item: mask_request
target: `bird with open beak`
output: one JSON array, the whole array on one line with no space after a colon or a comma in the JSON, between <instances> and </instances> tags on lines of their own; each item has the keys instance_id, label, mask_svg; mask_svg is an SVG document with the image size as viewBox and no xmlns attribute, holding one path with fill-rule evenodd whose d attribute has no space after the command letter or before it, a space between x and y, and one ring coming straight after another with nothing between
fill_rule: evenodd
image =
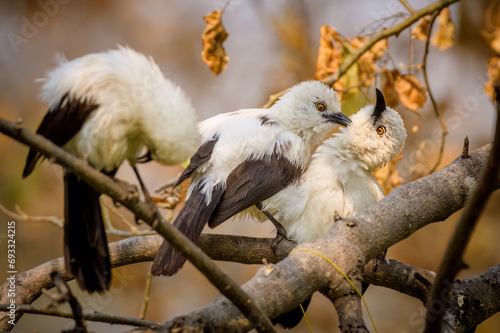
<instances>
[{"instance_id":1,"label":"bird with open beak","mask_svg":"<svg viewBox=\"0 0 500 333\"><path fill-rule=\"evenodd\" d=\"M184 91L165 77L152 59L125 47L120 47L116 50L91 54L69 61L64 60L44 78L42 97L51 106L36 131L76 156L84 158L94 167L113 177L123 161L128 160L135 171L146 197L150 199L137 170L136 163L142 149L147 148L148 152L142 161L153 160L169 165L182 163L194 152L198 138L194 108ZM65 205L64 248L66 268L69 273L75 276L81 288L91 292L104 292L109 288L111 280L111 269L106 235L99 201L100 193L68 170L64 170ZM27 177L33 170L42 154L30 149L22 177Z\"/></svg>"},{"instance_id":2,"label":"bird with open beak","mask_svg":"<svg viewBox=\"0 0 500 333\"><path fill-rule=\"evenodd\" d=\"M173 224L191 240L196 243L205 225L214 228L233 216L265 201L272 203L274 197L291 185L296 184L301 174L309 164L314 147L322 141L335 124L347 126L350 120L340 112L340 105L337 93L319 81L308 81L297 84L285 94L269 109L246 109L219 115L201 122L199 126L202 144L178 180L177 185L189 178L191 179L187 200ZM186 259L174 250L168 242L164 241L155 257L151 271L153 275L174 275L183 265ZM282 234L277 236L281 240Z\"/></svg>"},{"instance_id":3,"label":"bird with open beak","mask_svg":"<svg viewBox=\"0 0 500 333\"><path fill-rule=\"evenodd\" d=\"M317 149L307 170L303 174L298 182L281 193L284 194L272 202L263 202L262 207L271 213L286 229L288 239L301 243L314 241L326 234L335 222L335 216L350 217L364 210L384 197L383 189L372 174L375 169L382 167L396 157L403 147L407 134L401 117L396 111L386 106L383 94L377 89L376 105L366 106L350 117L351 124L333 137L323 142ZM275 318L274 322L288 328L296 326L303 317L302 309L296 309ZM308 305L310 298L302 304L304 312Z\"/></svg>"}]
</instances>

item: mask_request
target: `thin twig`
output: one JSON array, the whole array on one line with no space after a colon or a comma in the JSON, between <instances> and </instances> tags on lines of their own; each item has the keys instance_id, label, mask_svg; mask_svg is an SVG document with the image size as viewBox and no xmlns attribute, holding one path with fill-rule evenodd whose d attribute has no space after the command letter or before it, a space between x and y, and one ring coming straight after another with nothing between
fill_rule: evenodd
<instances>
[{"instance_id":1,"label":"thin twig","mask_svg":"<svg viewBox=\"0 0 500 333\"><path fill-rule=\"evenodd\" d=\"M17 213L11 211L1 204L0 205L0 211L14 219L22 221L31 222L40 222L49 223L54 225L62 229L64 225L64 220L59 218L55 216L31 216L22 211L20 207L16 205L15 208ZM114 235L122 237L141 236L157 234L155 231L149 230L144 230L130 231L120 230L113 227L110 222L107 211L103 208L103 217L106 224L106 234L110 235ZM108 208L110 206L106 204Z\"/></svg>"},{"instance_id":2,"label":"thin twig","mask_svg":"<svg viewBox=\"0 0 500 333\"><path fill-rule=\"evenodd\" d=\"M85 320L83 316L82 306L81 305L71 291L69 287L64 279L56 270L51 273L51 278L55 285L59 295L60 302L68 302L71 308L74 320L75 320L75 326L74 330L80 332L87 332L87 328Z\"/></svg>"},{"instance_id":3,"label":"thin twig","mask_svg":"<svg viewBox=\"0 0 500 333\"><path fill-rule=\"evenodd\" d=\"M133 224L126 218L121 214L102 197L100 199L103 214L103 218L105 222L106 226L106 233L115 235L123 237L137 236L152 235L157 233L152 230L139 230L136 225ZM120 230L115 228L112 224L109 215L109 210L116 216L124 223L130 228L130 231Z\"/></svg>"},{"instance_id":4,"label":"thin twig","mask_svg":"<svg viewBox=\"0 0 500 333\"><path fill-rule=\"evenodd\" d=\"M411 69L412 71L413 63L413 53L414 48L413 41L411 34L409 34L409 58L408 62L409 74L412 74Z\"/></svg>"},{"instance_id":5,"label":"thin twig","mask_svg":"<svg viewBox=\"0 0 500 333\"><path fill-rule=\"evenodd\" d=\"M444 120L441 116L435 99L430 87L427 72L427 61L429 50L430 40L430 36L432 29L434 23L440 12L441 11L435 11L430 20L429 27L429 34L426 40L423 60L422 64L422 68L425 82L430 99L432 103L435 115L439 122L442 128L441 142L440 147L438 158L434 166L431 168L430 173L432 173L436 171L440 163L441 163L444 151L446 135L448 134L447 126Z\"/></svg>"},{"instance_id":6,"label":"thin twig","mask_svg":"<svg viewBox=\"0 0 500 333\"><path fill-rule=\"evenodd\" d=\"M412 14L416 13L415 12L415 9L405 0L399 0L400 3Z\"/></svg>"},{"instance_id":7,"label":"thin twig","mask_svg":"<svg viewBox=\"0 0 500 333\"><path fill-rule=\"evenodd\" d=\"M413 70L418 70L422 68L422 63L415 64L409 65L407 65L402 62L400 62L399 65L402 69L408 70L409 72Z\"/></svg>"},{"instance_id":8,"label":"thin twig","mask_svg":"<svg viewBox=\"0 0 500 333\"><path fill-rule=\"evenodd\" d=\"M151 273L149 272L147 276L146 282L144 299L141 308L139 315L139 319L144 319L146 314L149 303L151 291L152 277L153 277Z\"/></svg>"},{"instance_id":9,"label":"thin twig","mask_svg":"<svg viewBox=\"0 0 500 333\"><path fill-rule=\"evenodd\" d=\"M56 226L62 228L64 224L63 220L55 216L30 216L21 210L19 206L15 206L17 213L15 213L9 210L0 203L0 211L1 211L8 216L12 217L13 219L30 222L47 222Z\"/></svg>"},{"instance_id":10,"label":"thin twig","mask_svg":"<svg viewBox=\"0 0 500 333\"><path fill-rule=\"evenodd\" d=\"M205 253L188 239L185 235L163 218L158 209L147 204L131 193L125 186L90 166L87 161L77 158L41 135L36 134L20 125L0 118L0 132L24 144L46 156L68 169L101 193L105 193L117 202L121 203L135 214L137 218L142 220L151 226L161 235L180 253L185 257L225 296L241 311L258 332L277 332L269 319L245 291L216 265Z\"/></svg>"},{"instance_id":11,"label":"thin twig","mask_svg":"<svg viewBox=\"0 0 500 333\"><path fill-rule=\"evenodd\" d=\"M154 192L157 193L161 192L166 189L175 185L180 175L179 173L178 175L167 182L166 183L159 186L154 189Z\"/></svg>"},{"instance_id":12,"label":"thin twig","mask_svg":"<svg viewBox=\"0 0 500 333\"><path fill-rule=\"evenodd\" d=\"M462 214L444 256L431 291L430 297L426 305L427 309L425 333L441 332L441 325L443 317L449 302L447 294L454 279L459 270L463 265L462 257L475 225L481 212L486 204L487 200L496 187L500 165L500 95L498 86L496 86L497 119L493 144L490 154L488 158L486 167L480 179L477 187L466 203ZM437 314L433 307L438 301L439 305L439 310Z\"/></svg>"},{"instance_id":13,"label":"thin twig","mask_svg":"<svg viewBox=\"0 0 500 333\"><path fill-rule=\"evenodd\" d=\"M228 5L230 4L231 0L227 0L222 9L221 8L221 12L224 12Z\"/></svg>"},{"instance_id":14,"label":"thin twig","mask_svg":"<svg viewBox=\"0 0 500 333\"><path fill-rule=\"evenodd\" d=\"M90 321L103 322L113 324L127 325L139 327L147 327L151 329L158 330L162 328L162 324L157 322L135 318L101 313L93 311L91 312L83 312L82 316L85 320ZM37 314L67 318L73 318L73 313L65 311L46 309L42 309L36 308L30 305L20 304L15 304L16 311L27 313ZM9 311L8 304L0 304L0 311Z\"/></svg>"},{"instance_id":15,"label":"thin twig","mask_svg":"<svg viewBox=\"0 0 500 333\"><path fill-rule=\"evenodd\" d=\"M359 49L354 53L342 64L337 72L326 78L320 81L325 84L331 86L355 64L363 54L367 52L374 45L381 40L400 33L416 21L425 16L436 11L440 11L441 9L449 6L459 0L442 0L431 4L424 8L414 12L410 17L391 28L383 30L378 34L370 39ZM288 89L270 96L268 101L263 108L267 108L274 104L282 95L288 91Z\"/></svg>"},{"instance_id":16,"label":"thin twig","mask_svg":"<svg viewBox=\"0 0 500 333\"><path fill-rule=\"evenodd\" d=\"M399 19L408 17L409 15L408 13L398 12L390 16L385 16L370 22L360 30L359 31L358 35L365 35L372 36L376 33L385 28L385 25L392 25ZM377 30L374 32L368 33L368 29ZM373 26L378 25L378 28ZM391 22L388 21L391 20Z\"/></svg>"}]
</instances>

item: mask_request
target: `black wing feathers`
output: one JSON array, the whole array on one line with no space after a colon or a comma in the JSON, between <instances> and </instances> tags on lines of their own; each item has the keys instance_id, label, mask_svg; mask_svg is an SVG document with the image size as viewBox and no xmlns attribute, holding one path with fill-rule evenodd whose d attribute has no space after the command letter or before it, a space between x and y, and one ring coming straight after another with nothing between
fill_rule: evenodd
<instances>
[{"instance_id":1,"label":"black wing feathers","mask_svg":"<svg viewBox=\"0 0 500 333\"><path fill-rule=\"evenodd\" d=\"M100 193L96 192L91 186L73 174L67 173L64 178L65 188L65 219L64 248L66 267L69 273L75 276L81 288L91 292L103 292L110 288L111 276L111 268L107 240L103 222L99 200Z\"/></svg>"},{"instance_id":2,"label":"black wing feathers","mask_svg":"<svg viewBox=\"0 0 500 333\"><path fill-rule=\"evenodd\" d=\"M301 173L301 168L293 164L287 158L282 158L275 153L269 157L260 160L246 161L239 165L229 176L226 183L227 188L223 195L219 204L215 209L208 222L210 227L214 228L234 215L272 196L285 188L293 182L298 179Z\"/></svg>"},{"instance_id":3,"label":"black wing feathers","mask_svg":"<svg viewBox=\"0 0 500 333\"><path fill-rule=\"evenodd\" d=\"M185 180L190 177L193 172L199 167L210 160L214 147L218 140L218 135L212 139L202 144L195 154L190 158L190 163L187 167L183 172L177 181L174 187L176 187L182 183Z\"/></svg>"},{"instance_id":4,"label":"black wing feathers","mask_svg":"<svg viewBox=\"0 0 500 333\"><path fill-rule=\"evenodd\" d=\"M82 100L70 97L67 92L61 99L59 103L51 108L44 117L36 132L50 140L59 146L62 146L70 140L81 128L89 115L98 108L98 105L93 103L86 99ZM30 149L27 157L26 164L23 174L23 178L27 177L33 170L37 162L42 156L40 153Z\"/></svg>"},{"instance_id":5,"label":"black wing feathers","mask_svg":"<svg viewBox=\"0 0 500 333\"><path fill-rule=\"evenodd\" d=\"M173 224L192 241L196 243L207 221L212 229L234 215L274 195L298 179L302 171L300 167L293 165L287 158L281 158L277 153L260 160L245 161L232 171L226 182L226 187L217 186L212 189L211 200L207 205L205 194L201 193L201 188L199 184L192 190L191 194ZM155 257L151 271L153 275L173 275L182 267L186 259L175 251L173 247L166 241L164 241ZM192 158L191 163L178 180L178 184L190 176L195 169L209 160L217 139L204 144Z\"/></svg>"},{"instance_id":6,"label":"black wing feathers","mask_svg":"<svg viewBox=\"0 0 500 333\"><path fill-rule=\"evenodd\" d=\"M194 189L188 200L179 213L172 225L176 227L194 243L196 243L208 219L209 218L223 193L223 189L219 186L212 191L212 201L207 205L206 200L206 196L200 192L200 187ZM181 254L177 253L170 243L165 240L160 247L154 259L151 271L152 275L166 275L170 276L176 273L183 265L186 260Z\"/></svg>"}]
</instances>

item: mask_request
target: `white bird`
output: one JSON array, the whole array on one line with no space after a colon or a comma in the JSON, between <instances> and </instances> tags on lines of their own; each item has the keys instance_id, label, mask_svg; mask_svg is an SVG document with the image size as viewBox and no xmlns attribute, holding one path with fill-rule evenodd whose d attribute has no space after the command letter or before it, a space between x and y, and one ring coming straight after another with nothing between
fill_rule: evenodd
<instances>
[{"instance_id":1,"label":"white bird","mask_svg":"<svg viewBox=\"0 0 500 333\"><path fill-rule=\"evenodd\" d=\"M197 241L206 223L213 228L235 215L267 199L272 202L275 195L297 181L300 175L309 163L314 147L323 140L335 124L348 125L349 119L340 112L340 104L337 94L330 88L317 81L308 81L296 85L284 95L269 109L247 109L216 116L200 123L199 128L201 135L202 145L192 158L190 164L179 178L177 185L191 177L188 195L188 199L173 224L193 242ZM165 241L160 248L154 260L152 268L153 275L173 275L184 265L185 258L179 254Z\"/></svg>"},{"instance_id":2,"label":"white bird","mask_svg":"<svg viewBox=\"0 0 500 333\"><path fill-rule=\"evenodd\" d=\"M336 214L342 217L350 217L364 210L384 197L383 189L372 174L374 170L383 166L397 156L403 147L407 135L400 115L393 109L386 107L382 93L377 89L376 106L366 106L350 117L351 124L333 137L323 142L317 149L308 168L301 177L299 182L282 192L279 200L272 202L263 202L263 208L271 213L286 229L288 239L301 243L314 241L326 234L334 224ZM302 316L302 310L298 308L276 318L274 322L290 329L298 324ZM301 305L306 309L310 299Z\"/></svg>"},{"instance_id":3,"label":"white bird","mask_svg":"<svg viewBox=\"0 0 500 333\"><path fill-rule=\"evenodd\" d=\"M51 106L36 132L44 136L74 155L87 159L92 166L113 177L123 160L128 160L135 171L144 192L145 188L136 168L136 162L141 151L146 147L149 152L142 158L169 165L182 163L194 152L198 138L195 113L192 104L184 91L164 76L153 59L126 47L120 47L116 50L91 54L69 61L64 60L43 79L44 83L41 98ZM65 227L64 246L66 269L75 276L80 286L89 292L108 290L111 280L111 271L107 241L99 201L99 193L68 170L64 171L65 196ZM22 177L28 177L42 155L30 149Z\"/></svg>"},{"instance_id":4,"label":"white bird","mask_svg":"<svg viewBox=\"0 0 500 333\"><path fill-rule=\"evenodd\" d=\"M280 199L272 202L263 201L263 208L271 213L287 229L287 238L300 243L313 241L324 235L334 223L333 218L335 212L342 217L350 217L367 208L384 197L382 188L372 174L374 170L383 166L398 155L404 144L406 133L402 119L396 111L386 107L382 93L377 88L377 104L373 106L366 106L350 117L351 124L333 137L323 142L317 149L308 168L301 177L300 181L281 193Z\"/></svg>"}]
</instances>

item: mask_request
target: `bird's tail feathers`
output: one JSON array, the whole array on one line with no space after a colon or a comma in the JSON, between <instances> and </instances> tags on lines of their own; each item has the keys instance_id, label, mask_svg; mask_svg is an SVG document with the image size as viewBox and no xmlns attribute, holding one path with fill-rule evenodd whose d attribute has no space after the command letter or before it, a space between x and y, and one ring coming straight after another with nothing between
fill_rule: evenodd
<instances>
[{"instance_id":1,"label":"bird's tail feathers","mask_svg":"<svg viewBox=\"0 0 500 333\"><path fill-rule=\"evenodd\" d=\"M299 306L288 312L280 315L273 319L272 322L275 325L279 325L286 329L291 329L298 325L304 316L304 314L308 307L311 301L311 298L307 298L302 304L302 310Z\"/></svg>"},{"instance_id":2,"label":"bird's tail feathers","mask_svg":"<svg viewBox=\"0 0 500 333\"><path fill-rule=\"evenodd\" d=\"M65 221L64 248L66 268L68 272L75 276L78 283L81 288L89 292L97 292L101 293L109 289L111 280L111 267L107 239L104 227L99 200L100 194L94 190L91 186L73 174L67 173L64 178L65 188Z\"/></svg>"},{"instance_id":3,"label":"bird's tail feathers","mask_svg":"<svg viewBox=\"0 0 500 333\"><path fill-rule=\"evenodd\" d=\"M24 168L22 177L25 178L29 176L32 172L41 156L38 152L35 151L30 149L30 150L27 157L25 168Z\"/></svg>"},{"instance_id":4,"label":"bird's tail feathers","mask_svg":"<svg viewBox=\"0 0 500 333\"><path fill-rule=\"evenodd\" d=\"M199 189L194 189L173 223L184 235L194 243L196 243L203 229L219 201L224 190L218 188L214 188L212 193L211 202L206 204L206 195L202 193ZM181 269L187 259L177 252L171 244L165 240L160 247L154 259L151 270L152 275L164 275L171 276Z\"/></svg>"}]
</instances>

